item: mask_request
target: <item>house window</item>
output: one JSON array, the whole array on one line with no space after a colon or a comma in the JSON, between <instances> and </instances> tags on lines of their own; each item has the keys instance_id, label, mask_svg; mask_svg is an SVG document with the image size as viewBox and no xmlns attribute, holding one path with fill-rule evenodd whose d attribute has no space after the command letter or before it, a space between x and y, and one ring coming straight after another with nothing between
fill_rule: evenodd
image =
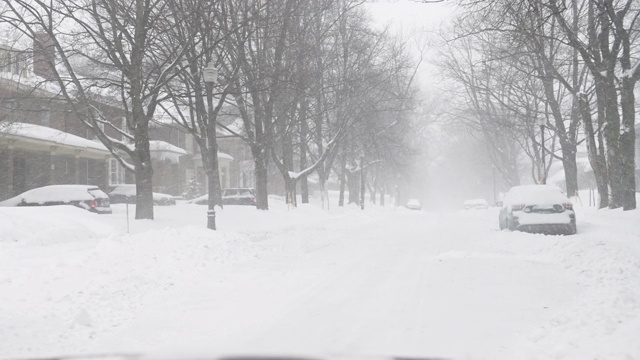
<instances>
[{"instance_id":1,"label":"house window","mask_svg":"<svg viewBox=\"0 0 640 360\"><path fill-rule=\"evenodd\" d=\"M23 65L24 59L23 61L24 57L22 54L18 53L17 52L14 56L13 71L14 74L20 74L21 69L24 64Z\"/></svg>"},{"instance_id":2,"label":"house window","mask_svg":"<svg viewBox=\"0 0 640 360\"><path fill-rule=\"evenodd\" d=\"M4 50L0 50L0 70L3 72L11 72L11 52Z\"/></svg>"},{"instance_id":3,"label":"house window","mask_svg":"<svg viewBox=\"0 0 640 360\"><path fill-rule=\"evenodd\" d=\"M125 170L122 166L114 157L109 160L109 185L123 184L125 179Z\"/></svg>"},{"instance_id":4,"label":"house window","mask_svg":"<svg viewBox=\"0 0 640 360\"><path fill-rule=\"evenodd\" d=\"M16 74L20 74L22 70L27 68L27 58L24 53L7 50L0 50L0 71L10 73Z\"/></svg>"}]
</instances>

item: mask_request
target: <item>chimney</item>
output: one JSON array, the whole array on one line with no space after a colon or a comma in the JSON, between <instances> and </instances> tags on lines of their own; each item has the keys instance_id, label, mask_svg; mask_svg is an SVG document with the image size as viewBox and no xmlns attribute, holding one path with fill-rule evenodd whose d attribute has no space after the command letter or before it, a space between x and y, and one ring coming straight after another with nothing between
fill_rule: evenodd
<instances>
[{"instance_id":1,"label":"chimney","mask_svg":"<svg viewBox=\"0 0 640 360\"><path fill-rule=\"evenodd\" d=\"M53 80L53 69L52 67L55 63L55 50L53 41L47 33L43 32L37 32L33 41L33 70L34 74L48 80Z\"/></svg>"}]
</instances>

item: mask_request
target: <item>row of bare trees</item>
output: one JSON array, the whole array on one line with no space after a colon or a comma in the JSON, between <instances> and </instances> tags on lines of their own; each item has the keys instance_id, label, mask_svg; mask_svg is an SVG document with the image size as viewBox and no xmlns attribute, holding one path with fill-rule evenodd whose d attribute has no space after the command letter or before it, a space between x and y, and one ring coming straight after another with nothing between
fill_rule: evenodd
<instances>
[{"instance_id":1,"label":"row of bare trees","mask_svg":"<svg viewBox=\"0 0 640 360\"><path fill-rule=\"evenodd\" d=\"M324 199L331 174L337 174L345 185L368 169L370 190L384 194L401 171L407 170L413 153L411 112L418 99L413 84L415 68L409 59L406 45L371 25L359 0L74 0L59 2L40 0L7 0L1 5L0 24L29 39L43 38L33 54L52 54L33 59L45 63L53 70L50 80L61 90L56 96L67 101L86 126L90 128L125 168L135 172L137 195L136 219L153 219L151 162L148 131L150 122L159 117L168 118L192 135L200 150L209 181L210 206L221 203L217 157L216 130L223 125L218 120L222 112L230 112L242 120L242 129L224 128L248 144L254 159L258 209L268 209L268 167L273 163L282 176L288 204L296 205L296 188L301 188L302 202L309 202L307 176L317 172ZM108 120L95 104L106 100L116 104L126 112L126 128ZM216 84L204 81L203 71L207 66L218 69ZM360 187L349 186L351 196L357 196ZM120 139L110 135L115 131Z\"/></svg>"},{"instance_id":2,"label":"row of bare trees","mask_svg":"<svg viewBox=\"0 0 640 360\"><path fill-rule=\"evenodd\" d=\"M636 0L580 0L470 1L462 2L466 12L458 19L455 36L450 37L442 65L446 72L460 87L464 101L458 105L459 117L485 139L495 166L502 174L506 184L513 185L519 183L518 162L523 153L531 159L533 180L544 183L553 160L562 161L567 192L571 197L579 190L576 154L584 142L600 196L600 207L635 209L635 107L634 86L640 77L638 28L639 4ZM546 142L541 141L540 131L545 131Z\"/></svg>"}]
</instances>

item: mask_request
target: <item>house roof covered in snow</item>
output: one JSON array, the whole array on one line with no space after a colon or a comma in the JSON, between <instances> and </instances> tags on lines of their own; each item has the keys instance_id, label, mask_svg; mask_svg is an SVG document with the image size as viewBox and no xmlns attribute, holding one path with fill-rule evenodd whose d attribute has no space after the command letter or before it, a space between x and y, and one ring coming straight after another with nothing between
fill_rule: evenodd
<instances>
[{"instance_id":1,"label":"house roof covered in snow","mask_svg":"<svg viewBox=\"0 0 640 360\"><path fill-rule=\"evenodd\" d=\"M150 151L155 152L169 152L182 155L186 155L187 151L184 149L176 146L164 141L158 140L149 140L150 147Z\"/></svg>"},{"instance_id":2,"label":"house roof covered in snow","mask_svg":"<svg viewBox=\"0 0 640 360\"><path fill-rule=\"evenodd\" d=\"M84 138L49 127L39 125L17 122L0 125L0 144L4 144L10 147L23 148L31 150L36 150L40 149L52 152L59 153L81 154L86 157L99 158L109 157L110 153L102 143Z\"/></svg>"}]
</instances>

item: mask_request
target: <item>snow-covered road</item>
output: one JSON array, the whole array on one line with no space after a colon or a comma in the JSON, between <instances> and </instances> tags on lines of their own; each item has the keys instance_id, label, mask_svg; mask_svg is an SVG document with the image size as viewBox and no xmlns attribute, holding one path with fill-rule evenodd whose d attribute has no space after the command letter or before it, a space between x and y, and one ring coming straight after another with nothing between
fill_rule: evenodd
<instances>
[{"instance_id":1,"label":"snow-covered road","mask_svg":"<svg viewBox=\"0 0 640 360\"><path fill-rule=\"evenodd\" d=\"M577 358L640 359L640 243L639 215L632 213L584 210L579 215L579 234L571 237L547 236L497 230L496 209L437 214L396 209L342 209L328 212L308 206L289 213L283 207L266 213L231 207L220 214L221 231L213 235L201 226L202 207L183 205L159 209L156 222L136 222L131 235L123 234L123 207L110 217L98 217L70 208L66 217L94 222L83 236L72 235L67 228L46 222L28 241L0 241L0 358L117 351L186 352L192 354L230 353L436 356L467 359ZM26 217L2 208L6 236L17 237ZM32 213L52 210L28 209Z\"/></svg>"}]
</instances>

